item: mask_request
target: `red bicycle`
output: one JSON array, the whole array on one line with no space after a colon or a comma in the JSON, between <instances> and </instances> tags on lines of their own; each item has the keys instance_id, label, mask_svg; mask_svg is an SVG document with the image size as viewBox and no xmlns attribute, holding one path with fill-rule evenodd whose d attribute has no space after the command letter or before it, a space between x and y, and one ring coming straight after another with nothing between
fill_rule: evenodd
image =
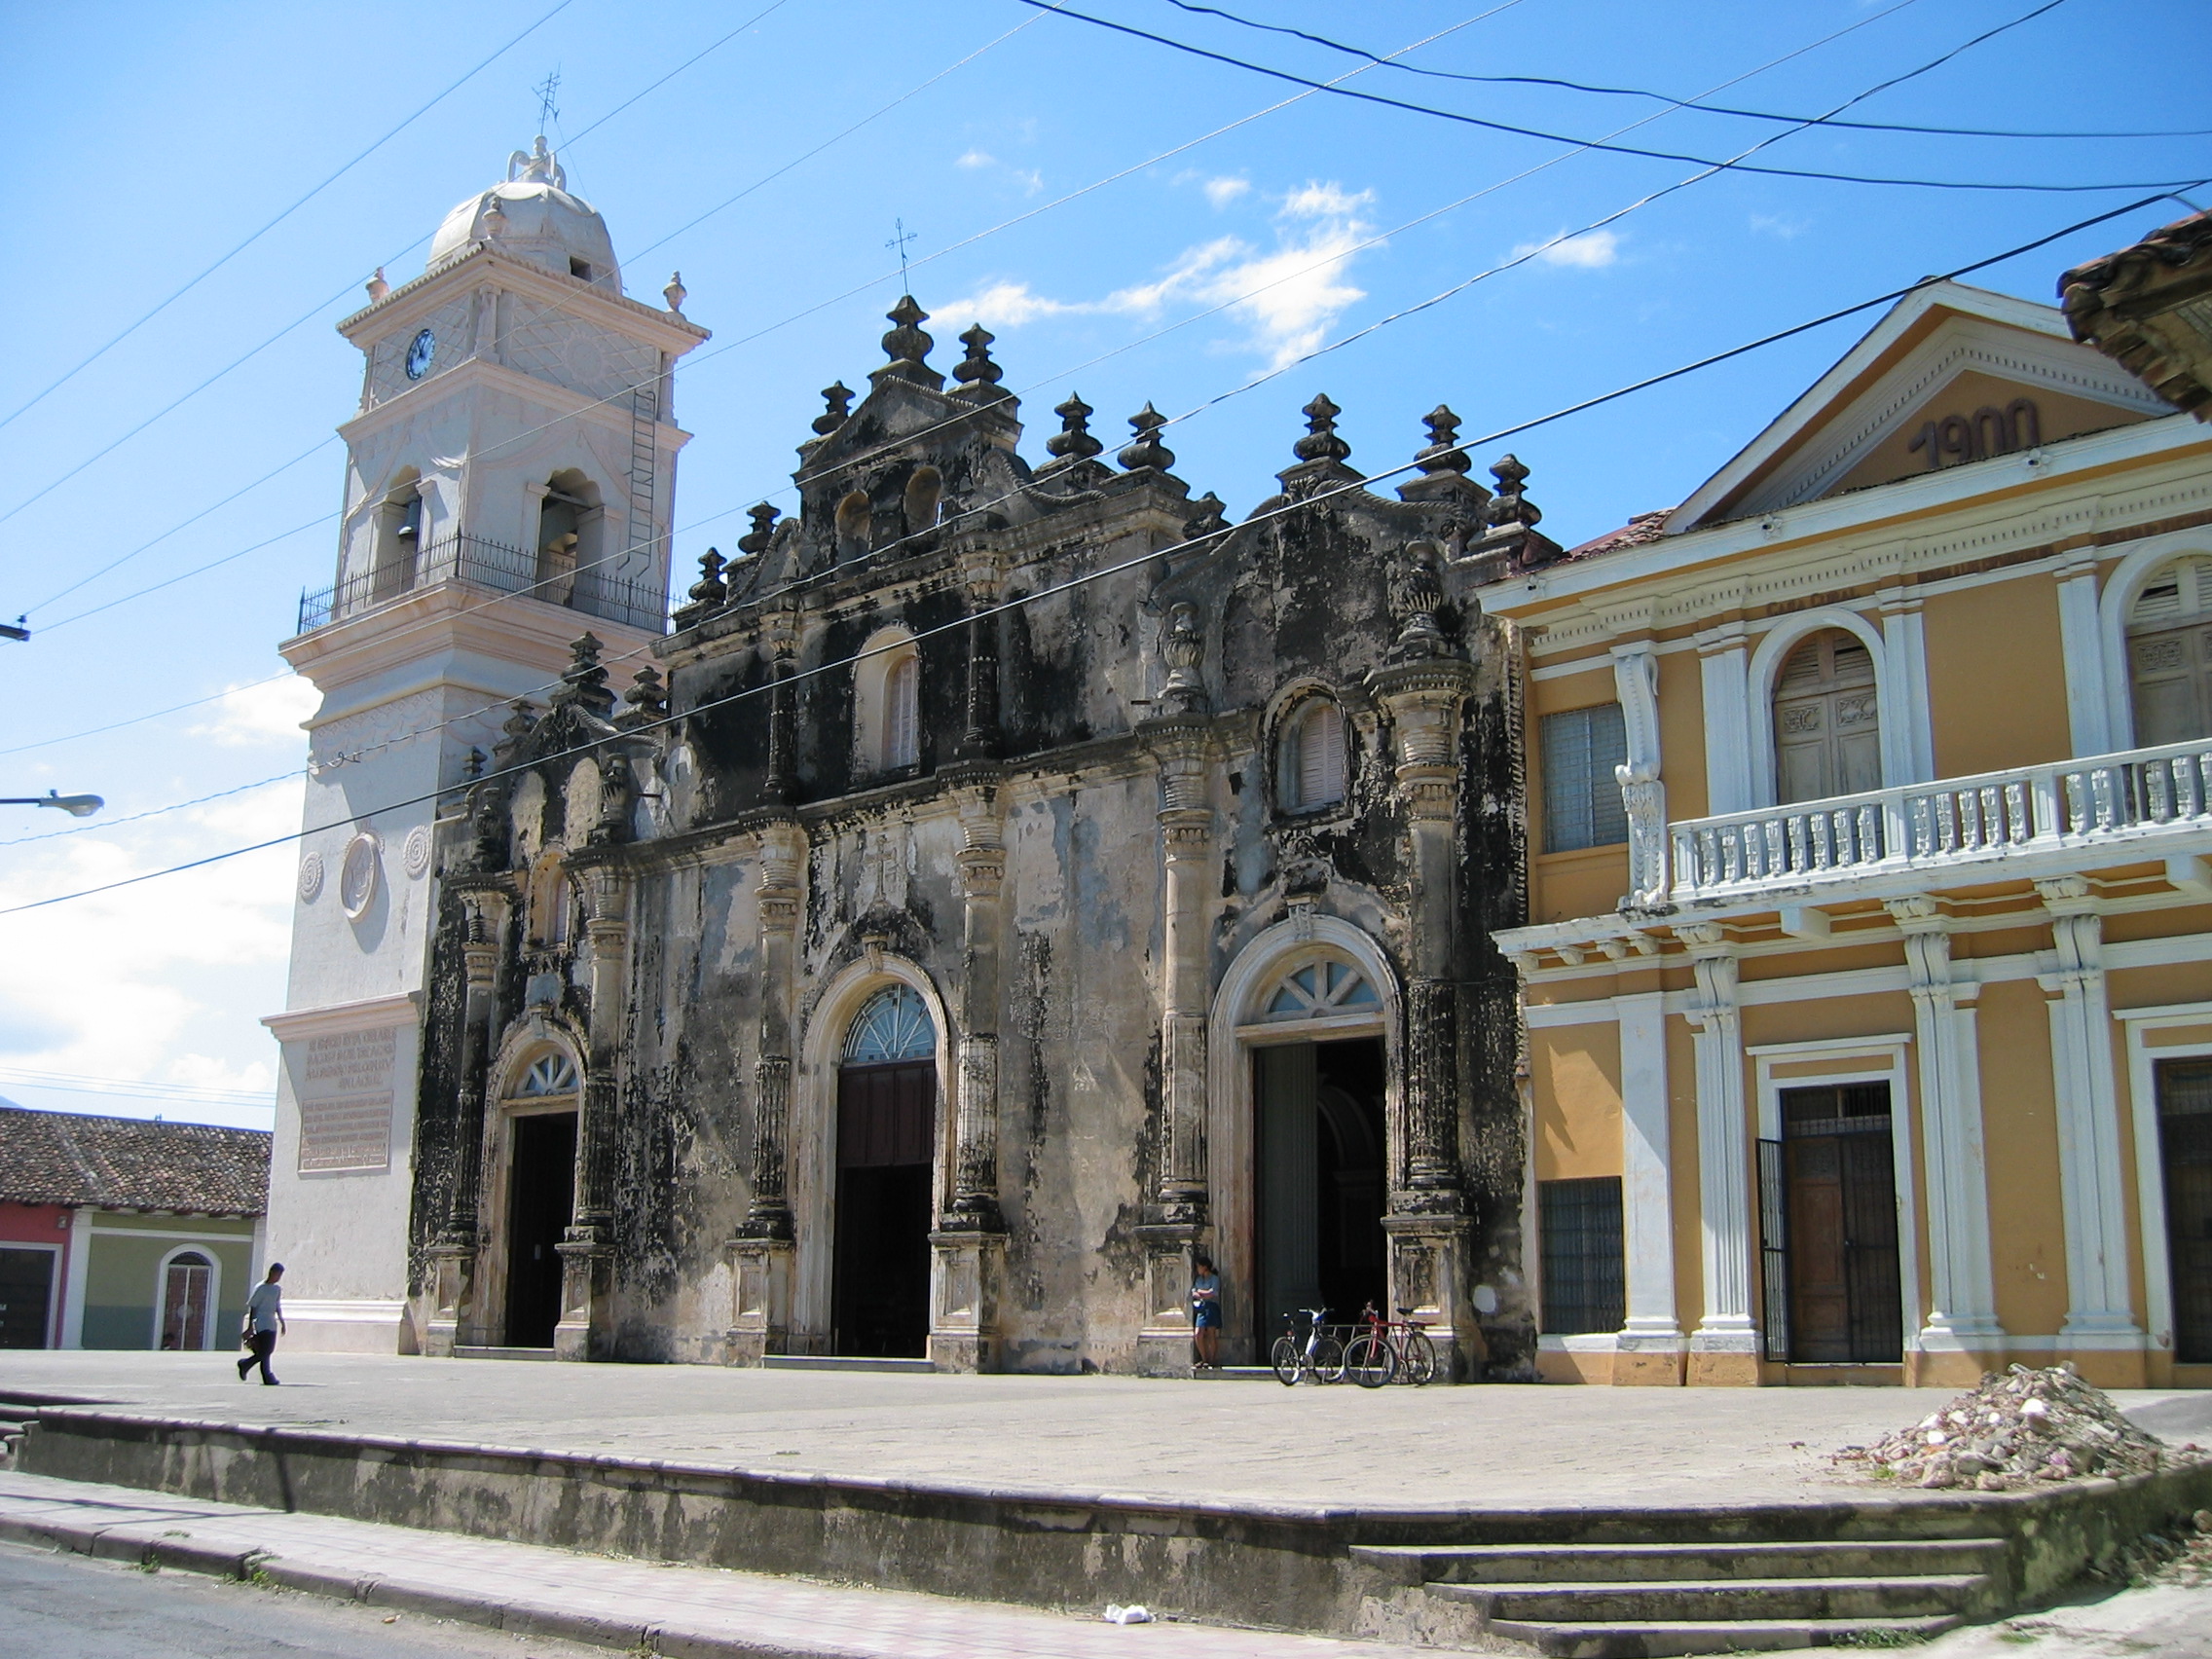
<instances>
[{"instance_id":1,"label":"red bicycle","mask_svg":"<svg viewBox=\"0 0 2212 1659\"><path fill-rule=\"evenodd\" d=\"M1422 1323L1414 1317L1414 1309L1401 1308L1399 1320L1385 1320L1371 1301L1362 1309L1360 1332L1346 1345L1344 1375L1365 1387L1380 1387L1398 1378L1415 1386L1433 1381L1439 1369L1437 1351Z\"/></svg>"}]
</instances>

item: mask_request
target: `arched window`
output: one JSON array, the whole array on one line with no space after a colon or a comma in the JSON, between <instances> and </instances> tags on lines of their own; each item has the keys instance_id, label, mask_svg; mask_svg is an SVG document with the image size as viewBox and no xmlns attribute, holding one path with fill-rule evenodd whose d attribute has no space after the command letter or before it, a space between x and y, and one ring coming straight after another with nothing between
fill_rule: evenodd
<instances>
[{"instance_id":1,"label":"arched window","mask_svg":"<svg viewBox=\"0 0 2212 1659\"><path fill-rule=\"evenodd\" d=\"M1381 1001L1373 985L1357 966L1338 960L1326 959L1308 963L1283 977L1264 1007L1261 1017L1269 1021L1319 1018L1355 1014L1378 1013Z\"/></svg>"},{"instance_id":2,"label":"arched window","mask_svg":"<svg viewBox=\"0 0 2212 1659\"><path fill-rule=\"evenodd\" d=\"M187 1249L168 1258L163 1270L158 1346L166 1351L198 1351L207 1347L211 1322L214 1265L208 1257L197 1251Z\"/></svg>"},{"instance_id":3,"label":"arched window","mask_svg":"<svg viewBox=\"0 0 2212 1659\"><path fill-rule=\"evenodd\" d=\"M923 999L912 988L903 984L888 987L872 996L856 1015L850 1027L841 1060L845 1065L862 1065L924 1059L935 1055L936 1032Z\"/></svg>"},{"instance_id":4,"label":"arched window","mask_svg":"<svg viewBox=\"0 0 2212 1659\"><path fill-rule=\"evenodd\" d=\"M872 512L868 498L865 493L854 490L837 504L834 523L838 561L844 562L864 557L869 550Z\"/></svg>"},{"instance_id":5,"label":"arched window","mask_svg":"<svg viewBox=\"0 0 2212 1659\"><path fill-rule=\"evenodd\" d=\"M564 1051L556 1051L540 1056L527 1069L515 1090L515 1097L535 1099L575 1094L581 1087L575 1062Z\"/></svg>"},{"instance_id":6,"label":"arched window","mask_svg":"<svg viewBox=\"0 0 2212 1659\"><path fill-rule=\"evenodd\" d=\"M598 528L602 518L597 488L580 472L572 469L554 473L540 496L535 547L535 596L555 605L572 605L580 572L596 573Z\"/></svg>"},{"instance_id":7,"label":"arched window","mask_svg":"<svg viewBox=\"0 0 2212 1659\"><path fill-rule=\"evenodd\" d=\"M913 473L905 488L903 501L906 535L917 535L934 527L938 521L942 488L940 475L935 467L922 466Z\"/></svg>"},{"instance_id":8,"label":"arched window","mask_svg":"<svg viewBox=\"0 0 2212 1659\"><path fill-rule=\"evenodd\" d=\"M541 861L533 874L529 896L528 936L534 943L549 946L565 944L571 937L575 895L557 859L549 856Z\"/></svg>"},{"instance_id":9,"label":"arched window","mask_svg":"<svg viewBox=\"0 0 2212 1659\"><path fill-rule=\"evenodd\" d=\"M2136 744L2145 748L2212 737L2212 557L2185 558L2156 572L2137 599L2129 616L2127 646Z\"/></svg>"},{"instance_id":10,"label":"arched window","mask_svg":"<svg viewBox=\"0 0 2212 1659\"><path fill-rule=\"evenodd\" d=\"M1285 811L1311 811L1343 801L1346 792L1346 736L1342 710L1329 698L1315 696L1301 703L1285 725L1277 766L1278 797Z\"/></svg>"},{"instance_id":11,"label":"arched window","mask_svg":"<svg viewBox=\"0 0 2212 1659\"><path fill-rule=\"evenodd\" d=\"M854 670L856 767L864 775L895 772L915 766L919 760L919 661L916 644L903 627L882 628L865 643Z\"/></svg>"},{"instance_id":12,"label":"arched window","mask_svg":"<svg viewBox=\"0 0 2212 1659\"><path fill-rule=\"evenodd\" d=\"M380 602L412 590L418 576L424 506L421 476L414 468L405 468L392 479L374 516L374 542L371 584L373 601Z\"/></svg>"},{"instance_id":13,"label":"arched window","mask_svg":"<svg viewBox=\"0 0 2212 1659\"><path fill-rule=\"evenodd\" d=\"M1873 661L1865 644L1842 629L1826 629L1808 636L1788 655L1775 682L1773 701L1778 803L1809 801L1877 790L1882 783L1878 698Z\"/></svg>"}]
</instances>

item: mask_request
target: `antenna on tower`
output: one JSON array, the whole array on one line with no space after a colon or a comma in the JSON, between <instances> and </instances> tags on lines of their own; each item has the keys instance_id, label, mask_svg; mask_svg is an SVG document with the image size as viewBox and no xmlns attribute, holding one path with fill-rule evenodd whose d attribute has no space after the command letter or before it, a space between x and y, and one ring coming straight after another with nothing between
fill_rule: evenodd
<instances>
[{"instance_id":1,"label":"antenna on tower","mask_svg":"<svg viewBox=\"0 0 2212 1659\"><path fill-rule=\"evenodd\" d=\"M559 70L556 66L543 81L533 89L539 100L538 131L543 134L558 118L557 94L561 79Z\"/></svg>"},{"instance_id":2,"label":"antenna on tower","mask_svg":"<svg viewBox=\"0 0 2212 1659\"><path fill-rule=\"evenodd\" d=\"M895 236L884 244L896 250L901 261L902 294L907 293L910 289L906 244L918 239L917 234L904 232L903 219L895 219Z\"/></svg>"}]
</instances>

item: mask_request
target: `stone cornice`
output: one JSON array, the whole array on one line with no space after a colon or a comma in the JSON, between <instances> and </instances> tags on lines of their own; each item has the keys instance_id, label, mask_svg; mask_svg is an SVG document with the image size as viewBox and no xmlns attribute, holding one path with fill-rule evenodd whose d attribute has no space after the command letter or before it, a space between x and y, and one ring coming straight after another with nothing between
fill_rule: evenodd
<instances>
[{"instance_id":1,"label":"stone cornice","mask_svg":"<svg viewBox=\"0 0 2212 1659\"><path fill-rule=\"evenodd\" d=\"M517 294L574 315L587 316L600 312L600 320L633 336L643 336L661 350L679 357L712 337L710 332L686 318L571 277L565 277L477 241L468 250L390 291L383 298L338 321L337 330L358 347L369 337L381 338L422 318L447 300L450 291L496 281Z\"/></svg>"}]
</instances>

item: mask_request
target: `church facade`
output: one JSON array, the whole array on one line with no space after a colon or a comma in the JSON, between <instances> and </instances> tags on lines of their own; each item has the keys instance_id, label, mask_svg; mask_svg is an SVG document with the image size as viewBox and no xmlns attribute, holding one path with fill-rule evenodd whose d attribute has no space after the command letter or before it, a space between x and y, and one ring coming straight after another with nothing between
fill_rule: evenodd
<instances>
[{"instance_id":1,"label":"church facade","mask_svg":"<svg viewBox=\"0 0 2212 1659\"><path fill-rule=\"evenodd\" d=\"M450 219L428 273L346 324L371 358L338 592L286 650L325 690L316 742L357 823L327 832L337 904L303 882L277 1160L272 1247L325 1271L302 1288L311 1341L440 1353L549 1347L560 1356L751 1363L781 1354L912 1358L941 1369L1184 1373L1191 1363L1188 1283L1200 1253L1223 1270L1228 1362L1258 1360L1293 1309L1401 1307L1427 1323L1459 1377L1532 1375L1536 1334L1523 1266L1524 1128L1515 977L1490 934L1526 922L1514 647L1472 591L1542 543L1510 457L1478 486L1441 407L1411 483L1370 491L1319 396L1273 497L1236 525L1182 482L1149 406L1111 463L1074 396L1035 466L979 326L946 381L913 300L902 300L864 396L833 386L798 453L796 511L759 507L734 560L711 552L664 637L673 362L704 335L680 313L626 299L598 215L565 191L543 151ZM362 1268L314 1251L349 1229L374 1237ZM445 546L410 502L430 500L451 529L452 556L376 549Z\"/></svg>"}]
</instances>

